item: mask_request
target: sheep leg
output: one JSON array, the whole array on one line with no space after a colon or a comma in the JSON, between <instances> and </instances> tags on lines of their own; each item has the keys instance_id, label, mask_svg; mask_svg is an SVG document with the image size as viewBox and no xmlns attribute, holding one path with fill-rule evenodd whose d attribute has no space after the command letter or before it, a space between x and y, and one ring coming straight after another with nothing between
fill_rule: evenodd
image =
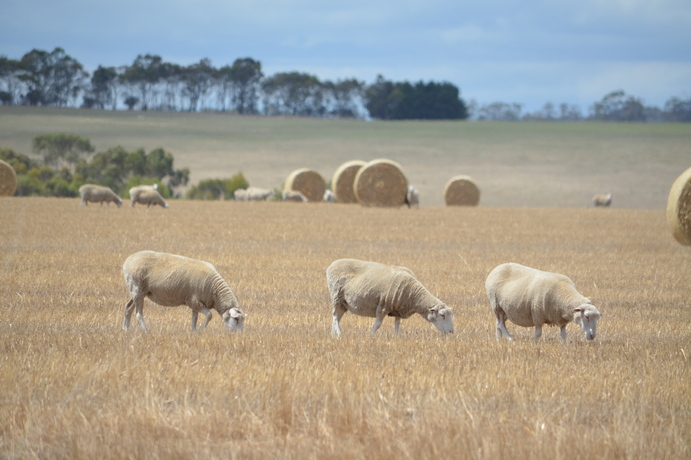
<instances>
[{"instance_id":1,"label":"sheep leg","mask_svg":"<svg viewBox=\"0 0 691 460\"><path fill-rule=\"evenodd\" d=\"M400 317L396 317L395 320L395 333L398 334L400 329L400 325L401 319Z\"/></svg>"},{"instance_id":2,"label":"sheep leg","mask_svg":"<svg viewBox=\"0 0 691 460\"><path fill-rule=\"evenodd\" d=\"M542 334L542 326L536 326L535 329L534 342L536 342L537 343Z\"/></svg>"},{"instance_id":3,"label":"sheep leg","mask_svg":"<svg viewBox=\"0 0 691 460\"><path fill-rule=\"evenodd\" d=\"M142 297L135 300L134 301L136 313L136 317L140 327L144 332L148 332L148 330L145 324L143 316L143 304L144 298Z\"/></svg>"},{"instance_id":4,"label":"sheep leg","mask_svg":"<svg viewBox=\"0 0 691 460\"><path fill-rule=\"evenodd\" d=\"M191 330L194 331L196 330L197 321L198 317L198 313L197 311L193 309L192 311L191 320Z\"/></svg>"},{"instance_id":5,"label":"sheep leg","mask_svg":"<svg viewBox=\"0 0 691 460\"><path fill-rule=\"evenodd\" d=\"M382 323L384 318L382 317L384 316L377 316L374 324L372 330L372 334L373 334L378 330Z\"/></svg>"},{"instance_id":6,"label":"sheep leg","mask_svg":"<svg viewBox=\"0 0 691 460\"><path fill-rule=\"evenodd\" d=\"M131 316L134 308L134 303L133 299L130 299L127 303L125 309L124 317L123 330L128 330L128 329L130 325Z\"/></svg>"},{"instance_id":7,"label":"sheep leg","mask_svg":"<svg viewBox=\"0 0 691 460\"><path fill-rule=\"evenodd\" d=\"M204 307L202 307L198 310L207 317L204 323L200 328L200 329L204 329L212 318L212 314L210 310Z\"/></svg>"},{"instance_id":8,"label":"sheep leg","mask_svg":"<svg viewBox=\"0 0 691 460\"><path fill-rule=\"evenodd\" d=\"M333 311L332 334L340 338L341 334L340 323L341 318L346 313L346 309L340 306L335 305Z\"/></svg>"},{"instance_id":9,"label":"sheep leg","mask_svg":"<svg viewBox=\"0 0 691 460\"><path fill-rule=\"evenodd\" d=\"M506 316L502 311L495 309L495 314L497 318L497 325L496 332L497 340L501 339L503 335L506 336L507 340L512 341L513 339L506 328L505 324Z\"/></svg>"},{"instance_id":10,"label":"sheep leg","mask_svg":"<svg viewBox=\"0 0 691 460\"><path fill-rule=\"evenodd\" d=\"M563 341L565 342L567 341L566 336L566 325L562 325L560 329L560 334Z\"/></svg>"}]
</instances>

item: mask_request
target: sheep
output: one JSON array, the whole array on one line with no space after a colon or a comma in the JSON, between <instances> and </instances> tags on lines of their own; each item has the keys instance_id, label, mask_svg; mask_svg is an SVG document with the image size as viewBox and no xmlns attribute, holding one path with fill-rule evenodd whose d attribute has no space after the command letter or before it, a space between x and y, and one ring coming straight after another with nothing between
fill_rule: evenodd
<instances>
[{"instance_id":1,"label":"sheep","mask_svg":"<svg viewBox=\"0 0 691 460\"><path fill-rule=\"evenodd\" d=\"M247 196L247 201L266 201L270 197L275 196L275 189L266 189L254 187L250 187L246 190Z\"/></svg>"},{"instance_id":2,"label":"sheep","mask_svg":"<svg viewBox=\"0 0 691 460\"><path fill-rule=\"evenodd\" d=\"M283 201L290 202L307 202L308 200L302 192L291 190L284 190L282 196Z\"/></svg>"},{"instance_id":3,"label":"sheep","mask_svg":"<svg viewBox=\"0 0 691 460\"><path fill-rule=\"evenodd\" d=\"M336 203L336 198L334 194L331 190L327 189L326 189L324 193L323 200L324 202L331 203Z\"/></svg>"},{"instance_id":4,"label":"sheep","mask_svg":"<svg viewBox=\"0 0 691 460\"><path fill-rule=\"evenodd\" d=\"M148 331L143 318L143 303L145 297L160 305L169 307L186 305L192 309L191 326L192 332L196 329L198 313L206 315L206 320L200 329L204 329L212 317L211 309L216 310L230 331L242 330L246 316L240 307L237 299L227 284L218 273L212 264L178 255L149 251L142 251L130 255L123 264L123 275L131 298L125 306L123 330L128 330L132 312L136 309L137 320L142 330Z\"/></svg>"},{"instance_id":5,"label":"sheep","mask_svg":"<svg viewBox=\"0 0 691 460\"><path fill-rule=\"evenodd\" d=\"M593 196L593 203L595 207L599 207L600 206L604 207L608 207L611 205L612 199L612 193L608 193L607 195L597 194Z\"/></svg>"},{"instance_id":6,"label":"sheep","mask_svg":"<svg viewBox=\"0 0 691 460\"><path fill-rule=\"evenodd\" d=\"M597 322L601 315L597 308L591 304L590 300L579 293L571 279L563 275L539 270L514 263L506 263L498 266L491 271L486 280L485 289L497 321L496 335L499 341L504 334L509 341L513 340L505 325L506 318L521 327L535 327L534 341L537 342L542 333L542 326L546 324L559 326L562 340L566 343L566 324L575 321L584 331L586 340L595 339Z\"/></svg>"},{"instance_id":7,"label":"sheep","mask_svg":"<svg viewBox=\"0 0 691 460\"><path fill-rule=\"evenodd\" d=\"M409 208L414 207L419 208L419 193L417 189L412 185L410 185L406 195L405 202Z\"/></svg>"},{"instance_id":8,"label":"sheep","mask_svg":"<svg viewBox=\"0 0 691 460\"><path fill-rule=\"evenodd\" d=\"M247 201L247 190L243 189L238 189L234 191L234 197L235 201Z\"/></svg>"},{"instance_id":9,"label":"sheep","mask_svg":"<svg viewBox=\"0 0 691 460\"><path fill-rule=\"evenodd\" d=\"M151 187L145 189L135 190L134 195L132 192L133 189L130 189L131 202L131 206L134 207L135 203L139 203L148 207L158 205L164 208L168 208L170 206L168 204L156 189Z\"/></svg>"},{"instance_id":10,"label":"sheep","mask_svg":"<svg viewBox=\"0 0 691 460\"><path fill-rule=\"evenodd\" d=\"M91 184L85 184L80 187L79 191L81 198L81 206L88 205L88 202L100 202L101 207L105 201L109 206L111 202L115 202L118 207L122 207L122 200L110 188Z\"/></svg>"},{"instance_id":11,"label":"sheep","mask_svg":"<svg viewBox=\"0 0 691 460\"><path fill-rule=\"evenodd\" d=\"M444 333L453 333L452 309L430 293L416 278L412 271L407 268L351 259L339 259L330 264L326 271L327 283L333 307L332 334L341 337L340 320L347 310L360 316L377 318L371 332L375 333L381 325L385 316L395 316L395 333L399 332L400 320L408 318L416 312Z\"/></svg>"}]
</instances>

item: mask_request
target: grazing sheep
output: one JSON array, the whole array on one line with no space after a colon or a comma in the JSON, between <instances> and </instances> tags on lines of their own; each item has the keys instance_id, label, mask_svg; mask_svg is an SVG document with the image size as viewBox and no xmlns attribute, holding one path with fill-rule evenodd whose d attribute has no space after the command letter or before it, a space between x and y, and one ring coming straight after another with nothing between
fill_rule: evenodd
<instances>
[{"instance_id":1,"label":"grazing sheep","mask_svg":"<svg viewBox=\"0 0 691 460\"><path fill-rule=\"evenodd\" d=\"M80 187L79 191L81 198L81 206L88 205L88 202L98 203L102 206L103 202L106 202L109 206L111 202L115 202L118 207L122 207L122 200L108 187L100 186L92 184L85 184Z\"/></svg>"},{"instance_id":2,"label":"grazing sheep","mask_svg":"<svg viewBox=\"0 0 691 460\"><path fill-rule=\"evenodd\" d=\"M334 194L331 190L327 189L326 189L324 193L323 201L329 203L336 203L336 198Z\"/></svg>"},{"instance_id":3,"label":"grazing sheep","mask_svg":"<svg viewBox=\"0 0 691 460\"><path fill-rule=\"evenodd\" d=\"M348 311L357 315L376 318L372 331L376 332L386 315L395 317L395 332L399 332L400 320L417 313L444 333L453 333L452 309L430 293L416 278L408 268L350 259L341 259L333 262L326 270L327 282L333 307L332 333L340 337L341 331L339 323L342 316Z\"/></svg>"},{"instance_id":4,"label":"grazing sheep","mask_svg":"<svg viewBox=\"0 0 691 460\"><path fill-rule=\"evenodd\" d=\"M604 207L608 207L611 205L612 199L612 193L608 193L607 195L597 194L593 196L593 202L595 207L599 207L600 206Z\"/></svg>"},{"instance_id":5,"label":"grazing sheep","mask_svg":"<svg viewBox=\"0 0 691 460\"><path fill-rule=\"evenodd\" d=\"M408 188L408 193L407 191L405 202L408 206L410 208L414 206L419 209L419 193L417 189L412 185L411 184Z\"/></svg>"},{"instance_id":6,"label":"grazing sheep","mask_svg":"<svg viewBox=\"0 0 691 460\"><path fill-rule=\"evenodd\" d=\"M282 196L283 201L290 202L307 202L308 200L304 194L298 191L290 190L284 190Z\"/></svg>"},{"instance_id":7,"label":"grazing sheep","mask_svg":"<svg viewBox=\"0 0 691 460\"><path fill-rule=\"evenodd\" d=\"M597 322L601 315L597 308L592 305L589 299L578 293L573 282L567 277L560 274L542 271L513 263L498 265L488 276L485 285L491 307L497 319L497 340L505 335L509 341L513 339L505 327L506 319L522 327L535 327L535 343L541 337L543 324L558 325L561 329L561 337L566 342L566 324L575 321L583 330L587 340L593 340L596 334Z\"/></svg>"},{"instance_id":8,"label":"grazing sheep","mask_svg":"<svg viewBox=\"0 0 691 460\"><path fill-rule=\"evenodd\" d=\"M245 189L238 189L234 191L234 197L235 201L247 201L247 190Z\"/></svg>"},{"instance_id":9,"label":"grazing sheep","mask_svg":"<svg viewBox=\"0 0 691 460\"><path fill-rule=\"evenodd\" d=\"M240 308L237 299L227 284L210 263L177 255L147 251L140 251L129 256L123 266L123 275L131 297L125 308L123 329L128 330L132 312L136 309L137 320L142 330L147 331L143 316L143 303L145 297L160 305L169 307L186 305L192 309L191 329L196 330L198 312L203 314L207 317L201 329L207 325L212 316L211 309L217 310L229 330L242 330L246 316Z\"/></svg>"},{"instance_id":10,"label":"grazing sheep","mask_svg":"<svg viewBox=\"0 0 691 460\"><path fill-rule=\"evenodd\" d=\"M254 187L250 187L246 190L247 196L247 201L266 201L270 197L275 196L275 189L266 189Z\"/></svg>"},{"instance_id":11,"label":"grazing sheep","mask_svg":"<svg viewBox=\"0 0 691 460\"><path fill-rule=\"evenodd\" d=\"M141 186L130 189L131 203L131 207L134 207L135 203L139 203L148 207L158 205L164 208L170 207L160 194L154 187L146 186ZM145 188L139 188L141 187L147 187Z\"/></svg>"}]
</instances>

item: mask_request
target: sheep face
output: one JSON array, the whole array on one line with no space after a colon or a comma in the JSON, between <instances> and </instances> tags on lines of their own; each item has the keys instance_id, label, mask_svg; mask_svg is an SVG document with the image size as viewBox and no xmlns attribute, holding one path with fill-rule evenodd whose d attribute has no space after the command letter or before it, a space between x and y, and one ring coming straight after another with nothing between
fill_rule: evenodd
<instances>
[{"instance_id":1,"label":"sheep face","mask_svg":"<svg viewBox=\"0 0 691 460\"><path fill-rule=\"evenodd\" d=\"M438 305L429 309L428 314L426 319L433 324L443 333L453 333L454 331L452 319L452 309L444 304Z\"/></svg>"},{"instance_id":2,"label":"sheep face","mask_svg":"<svg viewBox=\"0 0 691 460\"><path fill-rule=\"evenodd\" d=\"M601 316L601 314L595 306L588 304L584 304L574 309L574 321L581 327L585 334L586 340L591 340L595 339L597 323Z\"/></svg>"},{"instance_id":3,"label":"sheep face","mask_svg":"<svg viewBox=\"0 0 691 460\"><path fill-rule=\"evenodd\" d=\"M243 331L244 323L246 316L242 310L238 308L231 308L222 315L223 320L227 328L232 331Z\"/></svg>"}]
</instances>

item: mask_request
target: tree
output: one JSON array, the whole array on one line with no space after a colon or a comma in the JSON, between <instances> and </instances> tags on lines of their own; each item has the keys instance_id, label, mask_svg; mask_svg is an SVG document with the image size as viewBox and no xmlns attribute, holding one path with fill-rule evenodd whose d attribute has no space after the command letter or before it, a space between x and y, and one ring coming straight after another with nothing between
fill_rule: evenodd
<instances>
[{"instance_id":1,"label":"tree","mask_svg":"<svg viewBox=\"0 0 691 460\"><path fill-rule=\"evenodd\" d=\"M625 121L629 122L640 121L645 121L645 108L641 100L632 96L627 96L623 90L620 90L611 92L604 96L602 100L593 104L591 108L592 113L591 118L596 120L613 121Z\"/></svg>"},{"instance_id":2,"label":"tree","mask_svg":"<svg viewBox=\"0 0 691 460\"><path fill-rule=\"evenodd\" d=\"M263 86L265 97L265 108L267 115L278 114L304 116L320 116L324 114L325 109L322 103L323 97L321 84L315 76L297 72L278 73L264 81Z\"/></svg>"},{"instance_id":3,"label":"tree","mask_svg":"<svg viewBox=\"0 0 691 460\"><path fill-rule=\"evenodd\" d=\"M380 75L372 86L366 89L366 106L373 118L386 119L466 119L468 115L468 109L464 102L459 96L459 89L449 82L437 83L433 82L425 83L421 81L414 84L407 82L394 83L386 80Z\"/></svg>"},{"instance_id":4,"label":"tree","mask_svg":"<svg viewBox=\"0 0 691 460\"><path fill-rule=\"evenodd\" d=\"M99 65L93 74L90 83L90 87L87 98L85 96L85 105L88 96L93 102L93 107L104 109L106 105L112 105L113 110L116 110L117 98L117 91L118 75L117 70L113 67L104 67Z\"/></svg>"},{"instance_id":5,"label":"tree","mask_svg":"<svg viewBox=\"0 0 691 460\"><path fill-rule=\"evenodd\" d=\"M162 58L157 55L147 54L143 56L139 54L131 66L125 68L124 72L120 76L120 81L135 90L139 92L139 100L142 110L147 110L152 107L156 94L156 87L164 75L165 67Z\"/></svg>"},{"instance_id":6,"label":"tree","mask_svg":"<svg viewBox=\"0 0 691 460\"><path fill-rule=\"evenodd\" d=\"M211 88L214 79L215 73L210 60L205 58L199 61L199 63L193 64L182 69L183 94L189 99L189 111L196 111L200 101L202 101L202 105L201 109L203 110L203 99Z\"/></svg>"},{"instance_id":7,"label":"tree","mask_svg":"<svg viewBox=\"0 0 691 460\"><path fill-rule=\"evenodd\" d=\"M677 97L672 97L665 103L664 110L664 117L667 121L680 122L691 122L691 98L684 100Z\"/></svg>"},{"instance_id":8,"label":"tree","mask_svg":"<svg viewBox=\"0 0 691 460\"><path fill-rule=\"evenodd\" d=\"M43 155L45 164L60 167L62 163L68 163L73 167L81 158L87 156L94 151L94 147L90 143L89 139L83 138L75 134L58 133L50 134L37 135L33 138L33 142L32 146L34 153Z\"/></svg>"},{"instance_id":9,"label":"tree","mask_svg":"<svg viewBox=\"0 0 691 460\"><path fill-rule=\"evenodd\" d=\"M338 117L355 118L359 117L359 109L362 105L364 93L365 84L355 79L348 79L344 80L338 80L334 83L326 81L323 85L325 92L331 100L329 113Z\"/></svg>"},{"instance_id":10,"label":"tree","mask_svg":"<svg viewBox=\"0 0 691 460\"><path fill-rule=\"evenodd\" d=\"M17 102L19 99L20 90L22 83L19 77L21 70L19 61L8 58L4 56L0 56L0 104L7 105L11 105Z\"/></svg>"},{"instance_id":11,"label":"tree","mask_svg":"<svg viewBox=\"0 0 691 460\"><path fill-rule=\"evenodd\" d=\"M24 97L24 102L30 105L46 105L67 106L71 100L76 100L83 87L88 74L80 63L65 53L62 48L57 47L51 53L41 50L35 49L23 56L19 62L21 71L18 77L27 86L27 91Z\"/></svg>"},{"instance_id":12,"label":"tree","mask_svg":"<svg viewBox=\"0 0 691 460\"><path fill-rule=\"evenodd\" d=\"M251 114L257 112L257 107L258 95L260 88L260 83L263 76L261 68L261 63L250 58L243 58L235 60L229 72L230 81L232 82L232 100L235 110L240 114Z\"/></svg>"}]
</instances>

